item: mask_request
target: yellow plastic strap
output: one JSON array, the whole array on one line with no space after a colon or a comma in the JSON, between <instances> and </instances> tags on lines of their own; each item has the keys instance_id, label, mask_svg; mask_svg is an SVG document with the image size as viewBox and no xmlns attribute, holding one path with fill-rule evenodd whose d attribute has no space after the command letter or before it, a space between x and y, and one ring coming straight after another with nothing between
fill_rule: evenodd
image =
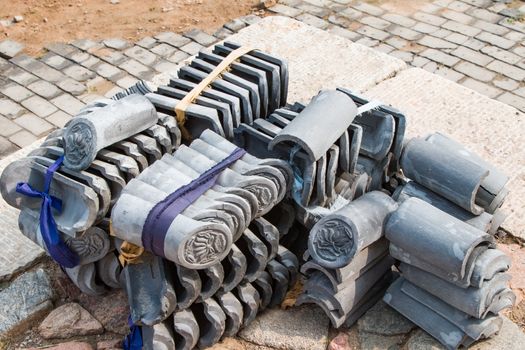
<instances>
[{"instance_id":1,"label":"yellow plastic strap","mask_svg":"<svg viewBox=\"0 0 525 350\"><path fill-rule=\"evenodd\" d=\"M124 241L121 245L120 249L121 253L120 253L118 258L120 263L123 267L129 264L135 264L140 262L140 257L144 252L144 248L141 247L126 241ZM112 221L110 219L109 226L109 232L111 236L115 236L112 225Z\"/></svg>"},{"instance_id":2,"label":"yellow plastic strap","mask_svg":"<svg viewBox=\"0 0 525 350\"><path fill-rule=\"evenodd\" d=\"M125 266L129 264L136 264L141 262L140 256L144 253L144 248L141 247L126 241L121 244L121 252L119 256L119 261L122 266Z\"/></svg>"},{"instance_id":3,"label":"yellow plastic strap","mask_svg":"<svg viewBox=\"0 0 525 350\"><path fill-rule=\"evenodd\" d=\"M254 48L245 46L236 49L226 56L222 62L204 79L187 94L175 107L176 119L181 130L183 139L192 139L188 131L184 126L186 119L185 113L187 108L202 92L206 88L225 71L227 71L232 63L243 55L254 50Z\"/></svg>"}]
</instances>

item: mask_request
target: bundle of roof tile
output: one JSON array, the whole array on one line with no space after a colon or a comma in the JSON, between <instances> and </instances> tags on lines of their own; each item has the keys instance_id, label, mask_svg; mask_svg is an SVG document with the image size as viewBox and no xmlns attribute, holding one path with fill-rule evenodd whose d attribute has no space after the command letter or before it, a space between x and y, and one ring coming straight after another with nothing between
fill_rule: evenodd
<instances>
[{"instance_id":1,"label":"bundle of roof tile","mask_svg":"<svg viewBox=\"0 0 525 350\"><path fill-rule=\"evenodd\" d=\"M290 223L284 225L277 219L278 228L263 217L287 195L294 176L287 162L277 159L258 159L247 152L216 174L213 186L197 194L170 223L161 249L156 241L143 252L141 234L150 211L168 196L205 174L238 148L223 137L233 138L233 128L278 108L286 101L288 74L285 61L258 51L243 55L195 99L186 111L187 128L197 139L187 145L180 146L182 139L173 108L216 65L237 46L228 43L214 47L214 53L201 53L191 66L182 68L177 79L154 91L143 81L109 99L95 101L80 111L63 129L49 135L42 145L26 157L11 164L2 175L2 195L12 205L21 209L19 221L22 232L60 261L56 247L47 240L49 233L41 230L42 200L18 191L18 184L23 183L54 201L52 212L58 238L79 260L72 266L63 265L67 274L82 291L89 294L102 294L109 288L125 288L129 300L132 323L142 327L144 348L157 348L162 344L170 348L187 349L212 345L222 337L232 335L252 321L260 310L280 304L297 279L299 262L295 255L279 243L281 236L286 234ZM129 260L129 245L140 250L133 261ZM50 188L45 189L50 172L52 176Z\"/></svg>"},{"instance_id":2,"label":"bundle of roof tile","mask_svg":"<svg viewBox=\"0 0 525 350\"><path fill-rule=\"evenodd\" d=\"M433 134L423 138L412 139L405 148L401 160L402 171L413 180L399 187L394 195L400 203L399 209L391 215L385 227L386 238L390 241L390 255L401 262L399 269L402 275L387 291L384 300L390 305L432 335L448 348L455 349L461 346L468 346L477 340L489 337L498 332L502 324L502 320L498 313L514 304L515 296L508 285L511 276L507 273L511 259L496 247L493 235L501 221L500 207L507 192L505 185L508 179L495 168L442 134Z\"/></svg>"},{"instance_id":3,"label":"bundle of roof tile","mask_svg":"<svg viewBox=\"0 0 525 350\"><path fill-rule=\"evenodd\" d=\"M214 186L203 192L174 218L164 238L164 244L157 253L176 263L189 268L201 268L208 267L222 260L231 248L233 242L237 240L252 221L271 210L286 194L286 177L291 173L286 163L275 159L261 160L250 156L235 161L221 172ZM188 146L182 145L172 155L166 154L160 159L127 184L112 212L113 233L117 238L139 245L143 244L144 239L141 235L146 223L147 216L154 206L161 202L170 194L180 190L183 186L196 179L229 155L236 147L208 129ZM205 252L189 250L190 242L208 239L205 245L216 245L212 255L204 258ZM268 164L280 163L280 169Z\"/></svg>"},{"instance_id":4,"label":"bundle of roof tile","mask_svg":"<svg viewBox=\"0 0 525 350\"><path fill-rule=\"evenodd\" d=\"M168 115L156 112L152 104L145 97L134 95L117 102L110 100L101 100L81 110L76 118L88 118L97 115L114 120L119 118L128 120L137 114L140 119L151 119L150 115L154 116L154 125L144 124L139 128L134 127L133 135L105 147L96 152L96 157L84 170L75 170L62 165L54 174L49 193L61 199L62 211L53 214L60 237L73 252L77 254L80 260L77 266L65 270L74 283L84 292L90 294L102 294L109 288L116 288L120 286L120 267L113 242L109 235L109 217L112 208L127 183L164 154L170 153L180 145L181 137L175 118ZM42 144L25 157L10 164L4 171L0 180L2 197L11 205L20 209L19 224L22 233L46 250L39 224L41 199L25 196L17 192L17 183L26 182L35 188L42 188L45 180L46 170L64 154L66 127L50 134Z\"/></svg>"},{"instance_id":5,"label":"bundle of roof tile","mask_svg":"<svg viewBox=\"0 0 525 350\"><path fill-rule=\"evenodd\" d=\"M272 158L260 159L246 153L220 174L215 185L178 215L167 233L163 250L151 256L152 262L140 265L133 264L123 270L129 276L126 288L130 300L133 322L143 325L144 348L156 348L161 344L168 348L189 348L210 346L222 337L234 334L253 320L258 311L281 303L288 289L295 284L298 272L298 261L295 255L279 244L279 238L287 233L286 225L274 226L263 216L278 204L289 191L293 178L292 170L286 161ZM244 122L249 123L286 103L288 72L285 61L259 51L253 51L242 56L230 66L229 70L211 83L186 109L186 126L191 134L199 137L186 146L181 146L172 156L166 155L127 186L113 212L113 232L117 237L142 245L142 240L136 235L142 228L150 208L188 182L198 177L236 150L236 146L225 139L233 139L234 129ZM144 94L155 106L157 110L174 115L174 110L178 103L230 53L239 46L231 43L214 46L212 53L201 52L188 66L181 68L167 86L159 86L154 92L143 84L124 91L116 99L135 93ZM148 264L161 266L166 272L151 268ZM220 239L210 239L210 232L215 232ZM154 290L164 290L164 295L155 294ZM213 257L209 254L213 245ZM152 311L151 304L158 305ZM145 278L152 280L144 284ZM134 278L137 273L143 277ZM172 302L161 303L164 299Z\"/></svg>"},{"instance_id":6,"label":"bundle of roof tile","mask_svg":"<svg viewBox=\"0 0 525 350\"><path fill-rule=\"evenodd\" d=\"M228 70L212 81L209 86L201 92L187 108L186 115L189 120L188 127L192 135L199 135L204 129L209 129L228 139L232 139L236 128L242 123L250 124L258 118L263 117L286 104L288 89L288 67L286 61L258 50L254 50L241 56L229 66ZM159 86L155 93L150 93L146 95L159 111L172 112L177 104L218 66L226 56L239 47L237 44L226 42L214 46L212 52L202 51L191 62L188 66L183 66L177 73L177 78L171 79L168 86Z\"/></svg>"},{"instance_id":7,"label":"bundle of roof tile","mask_svg":"<svg viewBox=\"0 0 525 350\"><path fill-rule=\"evenodd\" d=\"M150 252L141 256L141 262L124 266L124 277L133 323L144 326L144 348L155 348L161 344L171 349L177 341L182 349L211 346L222 337L236 334L240 328L249 324L260 310L281 304L289 288L295 284L299 268L296 256L279 243L281 233L264 217L287 193L287 178L291 172L287 163L274 159L261 159L245 154L219 174L214 185L202 193L168 223L169 228L159 247L146 247L144 236L148 220L155 206L193 180L197 179L238 148L214 132L207 130L187 146L182 145L171 155L167 154L127 184L112 211L112 232L117 238L146 248ZM160 227L153 230L156 236L160 236Z\"/></svg>"},{"instance_id":8,"label":"bundle of roof tile","mask_svg":"<svg viewBox=\"0 0 525 350\"><path fill-rule=\"evenodd\" d=\"M373 191L365 194L349 204L331 214L324 216L310 231L307 254L310 258L300 269L307 277L302 294L297 303L315 303L323 309L330 319L334 327L339 327L345 324L350 326L365 312L382 297L386 288L393 281L392 266L394 261L388 254L388 243L383 236L383 224L390 213L397 209L397 203L383 192Z\"/></svg>"},{"instance_id":9,"label":"bundle of roof tile","mask_svg":"<svg viewBox=\"0 0 525 350\"><path fill-rule=\"evenodd\" d=\"M429 292L428 296L411 297L425 305L436 295L454 307L432 313L413 308L399 296L390 300L390 295L384 299L447 346L467 345L478 339L494 335L501 327L501 319L496 316L500 310L513 306L515 296L508 287L509 276L503 273L509 268L510 260L500 251L495 249L492 236L506 216L499 210L507 193L505 186L508 178L492 166L456 142L441 134L414 139L402 147L405 124L404 116L394 109L384 107L375 102L369 102L340 88L360 107L352 110L352 104L334 91L323 91L305 107L301 103L277 111L264 120L256 120L250 125L240 125L237 142L259 156L279 155L282 159L290 159L296 179L292 193L297 212L297 219L309 229L308 249L301 270L307 277L299 303L315 303L323 309L335 327L352 324L382 295L392 280L393 257L403 262L398 268L403 275L390 289L410 283ZM343 149L339 130L347 130L357 119L364 126L360 141L359 153L354 153L354 187L341 191L342 186L332 186L350 173L337 168L344 163L337 151ZM399 245L391 242L389 255L387 239L392 240L387 227L401 217L405 226L398 229ZM463 274L448 269L444 261L452 261L454 256L466 257L471 251L474 257L462 260ZM445 270L436 276L452 278L460 287L455 290L431 276L440 268ZM459 329L460 338L454 338L439 318L447 319ZM421 226L432 220L436 226L428 229L428 237L424 239ZM430 259L430 265L418 265L413 262L416 255ZM483 309L478 305L468 310L469 299L485 303ZM471 232L475 240L462 246L461 239L467 240L467 232ZM467 317L476 317L483 320L475 324L477 333L472 331L473 320ZM448 243L450 257L438 250ZM459 221L465 227L455 226L451 220ZM428 275L424 268L429 266L434 269ZM482 289L482 280L491 281ZM441 231L435 228L449 222ZM448 241L441 242L450 230ZM445 217L439 215L441 210L446 212ZM412 252L406 248L416 246ZM394 199L401 203L400 209ZM468 292L461 291L469 286Z\"/></svg>"},{"instance_id":10,"label":"bundle of roof tile","mask_svg":"<svg viewBox=\"0 0 525 350\"><path fill-rule=\"evenodd\" d=\"M264 119L257 119L251 125L241 124L236 133L236 143L259 157L277 156L283 159L288 159L293 165L295 173L299 175L300 181L295 181L292 194L297 210L297 219L309 229L323 216L326 215L366 192L381 189L396 171L405 131L405 116L395 109L364 98L346 89L320 91L306 107L299 103L279 109Z\"/></svg>"},{"instance_id":11,"label":"bundle of roof tile","mask_svg":"<svg viewBox=\"0 0 525 350\"><path fill-rule=\"evenodd\" d=\"M397 170L405 128L405 119L402 113L394 109L366 99L345 89L321 91L307 106L298 103L277 110L264 119L257 119L250 125L243 124L239 127L235 142L260 157L277 156L289 160L293 167L295 179L291 197L296 211L296 219L305 226L308 237L308 248L304 257L306 262L300 269L306 276L302 295L298 299L298 304L315 303L323 309L335 327L352 324L374 303L381 298L386 288L393 279L392 270L393 259L388 256L388 244L384 238L383 223L391 212L397 208L397 203L387 195L377 190L390 186L390 180Z\"/></svg>"}]
</instances>

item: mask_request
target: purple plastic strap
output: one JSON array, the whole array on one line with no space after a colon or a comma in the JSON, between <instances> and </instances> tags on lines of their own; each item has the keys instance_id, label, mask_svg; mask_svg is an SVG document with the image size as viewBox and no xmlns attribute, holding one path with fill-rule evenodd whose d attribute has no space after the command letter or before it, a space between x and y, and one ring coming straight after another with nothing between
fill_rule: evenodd
<instances>
[{"instance_id":1,"label":"purple plastic strap","mask_svg":"<svg viewBox=\"0 0 525 350\"><path fill-rule=\"evenodd\" d=\"M213 186L221 172L244 155L246 151L240 148L236 148L230 155L218 163L188 184L181 187L157 204L149 213L142 231L142 242L145 249L159 256L165 257L164 252L164 241L169 228L174 219L205 192Z\"/></svg>"}]
</instances>

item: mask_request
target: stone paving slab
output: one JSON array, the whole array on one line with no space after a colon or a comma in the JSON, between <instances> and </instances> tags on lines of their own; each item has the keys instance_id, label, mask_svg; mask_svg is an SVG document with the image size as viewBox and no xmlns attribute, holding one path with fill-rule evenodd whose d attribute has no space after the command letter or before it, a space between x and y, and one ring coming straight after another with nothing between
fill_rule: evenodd
<instances>
[{"instance_id":1,"label":"stone paving slab","mask_svg":"<svg viewBox=\"0 0 525 350\"><path fill-rule=\"evenodd\" d=\"M0 57L9 59L15 56L23 50L24 46L24 45L12 40L5 40L0 43Z\"/></svg>"},{"instance_id":2,"label":"stone paving slab","mask_svg":"<svg viewBox=\"0 0 525 350\"><path fill-rule=\"evenodd\" d=\"M406 68L406 64L401 60L352 42L341 37L333 35L325 31L285 17L274 16L267 17L255 24L241 30L236 34L230 36L227 40L244 45L249 45L284 58L288 60L290 77L288 101L307 101L322 89L332 89L342 85L357 91L361 91L370 87Z\"/></svg>"},{"instance_id":3,"label":"stone paving slab","mask_svg":"<svg viewBox=\"0 0 525 350\"><path fill-rule=\"evenodd\" d=\"M446 133L500 168L510 177L509 189L510 193L502 208L510 214L502 226L516 236L525 239L525 201L525 149L524 145L525 123L525 114L510 106L488 98L474 91L441 77L418 68L411 68L367 90L365 95L396 107L407 115L407 130L408 136L424 135L436 131Z\"/></svg>"},{"instance_id":4,"label":"stone paving slab","mask_svg":"<svg viewBox=\"0 0 525 350\"><path fill-rule=\"evenodd\" d=\"M53 291L49 277L43 269L40 268L36 270L28 272L16 278L10 286L0 291L0 339L8 334L17 332L32 321L40 317L52 308Z\"/></svg>"},{"instance_id":5,"label":"stone paving slab","mask_svg":"<svg viewBox=\"0 0 525 350\"><path fill-rule=\"evenodd\" d=\"M255 344L280 349L307 350L325 350L328 342L329 320L317 306L311 304L284 310L279 308L269 309L263 312L248 326L240 331L238 335L240 338Z\"/></svg>"},{"instance_id":6,"label":"stone paving slab","mask_svg":"<svg viewBox=\"0 0 525 350\"><path fill-rule=\"evenodd\" d=\"M0 247L2 247L2 254L0 254L0 282L11 279L16 274L25 270L45 254L44 250L35 244L21 233L18 227L18 218L19 210L8 205L0 195ZM28 146L8 156L0 161L0 175L7 165L13 161L21 158L25 156L31 151L36 148L42 143L43 139L40 139Z\"/></svg>"}]
</instances>

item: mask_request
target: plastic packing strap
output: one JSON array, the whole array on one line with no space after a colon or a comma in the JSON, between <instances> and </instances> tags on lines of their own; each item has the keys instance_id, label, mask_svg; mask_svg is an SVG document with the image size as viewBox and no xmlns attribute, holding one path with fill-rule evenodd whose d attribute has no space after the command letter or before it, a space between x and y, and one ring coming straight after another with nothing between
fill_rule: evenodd
<instances>
[{"instance_id":1,"label":"plastic packing strap","mask_svg":"<svg viewBox=\"0 0 525 350\"><path fill-rule=\"evenodd\" d=\"M238 60L241 56L256 49L246 46L236 49L226 56L218 66L204 79L187 94L175 107L176 119L181 130L182 135L185 140L191 140L191 135L184 125L186 121L186 110L202 92L206 88L210 86L210 85L215 79L220 78L222 73L230 70L230 65L234 62Z\"/></svg>"},{"instance_id":2,"label":"plastic packing strap","mask_svg":"<svg viewBox=\"0 0 525 350\"><path fill-rule=\"evenodd\" d=\"M52 258L63 267L68 268L72 268L78 265L80 260L78 255L70 249L62 239L58 231L56 222L53 216L53 209L61 213L62 207L62 200L49 194L50 188L54 173L59 169L63 162L65 156L61 156L47 169L44 182L44 188L42 192L35 189L27 183L21 182L16 185L16 192L20 193L27 196L35 198L42 197L42 202L39 219L39 226L43 240L48 251Z\"/></svg>"}]
</instances>

